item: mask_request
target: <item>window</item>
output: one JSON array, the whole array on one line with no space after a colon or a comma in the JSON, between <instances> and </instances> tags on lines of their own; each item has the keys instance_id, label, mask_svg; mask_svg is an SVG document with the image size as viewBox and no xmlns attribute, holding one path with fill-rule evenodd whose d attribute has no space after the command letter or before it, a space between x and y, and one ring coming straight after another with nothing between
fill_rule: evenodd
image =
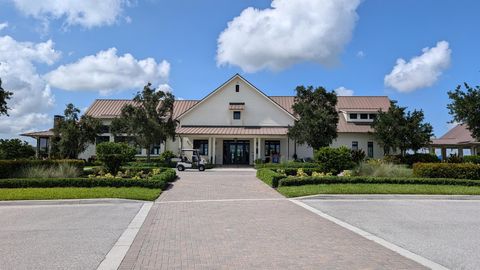
<instances>
[{"instance_id":1,"label":"window","mask_svg":"<svg viewBox=\"0 0 480 270\"><path fill-rule=\"evenodd\" d=\"M240 88L241 87L237 84L235 87L235 91L238 92L239 92Z\"/></svg>"},{"instance_id":2,"label":"window","mask_svg":"<svg viewBox=\"0 0 480 270\"><path fill-rule=\"evenodd\" d=\"M369 114L369 119L374 120L375 120L377 115L375 114Z\"/></svg>"},{"instance_id":3,"label":"window","mask_svg":"<svg viewBox=\"0 0 480 270\"><path fill-rule=\"evenodd\" d=\"M368 156L369 158L373 158L374 156L374 147L373 142L368 142Z\"/></svg>"},{"instance_id":4,"label":"window","mask_svg":"<svg viewBox=\"0 0 480 270\"><path fill-rule=\"evenodd\" d=\"M198 149L200 155L208 155L208 140L195 140L194 139L193 144L194 149Z\"/></svg>"},{"instance_id":5,"label":"window","mask_svg":"<svg viewBox=\"0 0 480 270\"><path fill-rule=\"evenodd\" d=\"M359 116L355 113L351 113L350 115L350 119L357 119L358 117Z\"/></svg>"},{"instance_id":6,"label":"window","mask_svg":"<svg viewBox=\"0 0 480 270\"><path fill-rule=\"evenodd\" d=\"M352 141L352 148L350 149L354 150L358 150L358 141Z\"/></svg>"},{"instance_id":7,"label":"window","mask_svg":"<svg viewBox=\"0 0 480 270\"><path fill-rule=\"evenodd\" d=\"M280 141L265 141L265 156L271 156L274 154L280 154Z\"/></svg>"},{"instance_id":8,"label":"window","mask_svg":"<svg viewBox=\"0 0 480 270\"><path fill-rule=\"evenodd\" d=\"M150 154L153 155L159 155L160 153L160 143L155 143L157 144L154 144L150 151Z\"/></svg>"},{"instance_id":9,"label":"window","mask_svg":"<svg viewBox=\"0 0 480 270\"><path fill-rule=\"evenodd\" d=\"M97 144L103 143L104 142L108 142L110 141L110 137L108 136L97 136L95 142Z\"/></svg>"},{"instance_id":10,"label":"window","mask_svg":"<svg viewBox=\"0 0 480 270\"><path fill-rule=\"evenodd\" d=\"M110 130L109 126L105 125L101 125L99 131L99 133L109 133L110 131Z\"/></svg>"},{"instance_id":11,"label":"window","mask_svg":"<svg viewBox=\"0 0 480 270\"><path fill-rule=\"evenodd\" d=\"M241 118L241 112L239 111L234 111L233 114L233 119L236 120L240 120Z\"/></svg>"},{"instance_id":12,"label":"window","mask_svg":"<svg viewBox=\"0 0 480 270\"><path fill-rule=\"evenodd\" d=\"M368 119L368 114L360 114L360 119L364 120L367 119Z\"/></svg>"}]
</instances>

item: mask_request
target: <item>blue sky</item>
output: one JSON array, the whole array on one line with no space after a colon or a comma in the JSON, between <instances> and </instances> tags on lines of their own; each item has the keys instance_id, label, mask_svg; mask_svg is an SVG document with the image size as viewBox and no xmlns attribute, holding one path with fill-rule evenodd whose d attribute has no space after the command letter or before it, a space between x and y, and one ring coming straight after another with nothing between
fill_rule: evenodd
<instances>
[{"instance_id":1,"label":"blue sky","mask_svg":"<svg viewBox=\"0 0 480 270\"><path fill-rule=\"evenodd\" d=\"M62 113L65 105L70 102L83 109L89 106L95 98L132 98L146 79L171 89L177 97L187 99L200 99L236 73L240 73L269 95L293 95L296 85L323 86L331 90L342 87L353 91L355 95L386 95L411 109L423 109L437 136L446 132L450 118L446 106L448 102L447 92L464 81L476 86L480 74L478 44L480 30L477 20L480 2L472 0L388 0L299 0L294 6L285 0L260 0L144 1L106 0L107 6L95 6L97 1L86 1L78 6L71 0L28 1L24 0L0 0L0 76L4 82L4 88L13 91L16 98L11 104L14 110L9 118L0 117L0 138L8 138L25 131L49 128L54 114ZM397 65L398 58L404 59L404 64ZM217 55L219 49L225 53ZM325 30L321 25L331 27Z\"/></svg>"}]
</instances>

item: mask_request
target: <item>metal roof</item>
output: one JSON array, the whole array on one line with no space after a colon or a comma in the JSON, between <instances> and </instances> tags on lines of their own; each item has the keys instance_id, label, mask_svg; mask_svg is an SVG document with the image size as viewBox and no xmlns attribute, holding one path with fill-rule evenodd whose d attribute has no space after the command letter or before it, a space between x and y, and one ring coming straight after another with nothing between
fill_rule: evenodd
<instances>
[{"instance_id":1,"label":"metal roof","mask_svg":"<svg viewBox=\"0 0 480 270\"><path fill-rule=\"evenodd\" d=\"M479 142L475 140L472 136L470 131L468 130L466 125L462 124L460 124L451 129L445 134L439 138L437 139L433 139L432 141L432 145L449 145L470 144L478 144Z\"/></svg>"}]
</instances>

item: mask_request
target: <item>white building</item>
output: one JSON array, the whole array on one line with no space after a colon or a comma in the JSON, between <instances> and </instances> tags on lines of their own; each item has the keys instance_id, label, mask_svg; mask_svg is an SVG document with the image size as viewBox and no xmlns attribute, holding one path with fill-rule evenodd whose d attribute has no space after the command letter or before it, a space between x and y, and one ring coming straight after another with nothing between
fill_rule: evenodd
<instances>
[{"instance_id":1,"label":"white building","mask_svg":"<svg viewBox=\"0 0 480 270\"><path fill-rule=\"evenodd\" d=\"M155 147L151 154L156 155L167 149L178 154L181 148L192 148L199 149L202 156L213 164L253 164L255 160L260 159L267 161L272 160L273 155L279 156L281 161L292 160L295 155L299 158L313 158L313 149L305 145L300 145L287 136L288 127L292 126L296 117L293 112L292 107L294 100L294 96L268 96L241 76L237 74L231 78L201 100L176 100L174 106L174 116L179 122L177 129L177 138ZM363 149L369 157L380 159L383 155L383 150L373 138L370 125L380 109L387 111L391 101L386 96L377 96L347 97L338 97L337 109L340 115L338 127L338 138L332 143L333 147L345 146L356 149ZM108 131L111 120L119 116L123 106L133 102L129 100L98 99L94 102L85 113L101 120L103 124L103 133L98 135L97 142L110 141L129 141L124 137L115 137ZM79 158L86 158L95 155L95 146L91 145ZM139 155L146 155L146 150L142 149Z\"/></svg>"}]
</instances>

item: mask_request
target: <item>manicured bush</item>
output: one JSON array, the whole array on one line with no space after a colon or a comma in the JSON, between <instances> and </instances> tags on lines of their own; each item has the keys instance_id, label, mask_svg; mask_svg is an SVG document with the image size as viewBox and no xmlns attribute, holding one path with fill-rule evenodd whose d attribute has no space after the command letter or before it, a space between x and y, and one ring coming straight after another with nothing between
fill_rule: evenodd
<instances>
[{"instance_id":1,"label":"manicured bush","mask_svg":"<svg viewBox=\"0 0 480 270\"><path fill-rule=\"evenodd\" d=\"M5 179L0 179L0 188L40 188L63 187L134 187L157 188L164 189L168 186L168 182L173 182L176 178L176 170L168 168L158 174L146 179L138 179L132 178L128 179L111 177L107 178L27 178Z\"/></svg>"},{"instance_id":2,"label":"manicured bush","mask_svg":"<svg viewBox=\"0 0 480 270\"><path fill-rule=\"evenodd\" d=\"M116 174L120 168L122 164L124 164L129 161L134 159L136 152L134 148L125 143L104 142L97 145L96 148L97 155L97 159L102 162L106 170L112 174Z\"/></svg>"},{"instance_id":3,"label":"manicured bush","mask_svg":"<svg viewBox=\"0 0 480 270\"><path fill-rule=\"evenodd\" d=\"M267 168L262 168L264 169L258 169L256 175L257 177L268 185L274 188L278 187L279 180L285 177L286 177L286 175L272 170Z\"/></svg>"},{"instance_id":4,"label":"manicured bush","mask_svg":"<svg viewBox=\"0 0 480 270\"><path fill-rule=\"evenodd\" d=\"M384 161L388 163L401 164L405 164L411 167L413 164L418 163L437 163L441 161L438 157L432 154L422 153L417 153L413 154L408 154L404 156L400 155L389 155L384 157Z\"/></svg>"},{"instance_id":5,"label":"manicured bush","mask_svg":"<svg viewBox=\"0 0 480 270\"><path fill-rule=\"evenodd\" d=\"M300 162L288 161L290 162L274 163L261 163L255 164L255 168L257 169L266 168L280 168L278 169L287 168L318 168L322 166L317 163L309 162Z\"/></svg>"},{"instance_id":6,"label":"manicured bush","mask_svg":"<svg viewBox=\"0 0 480 270\"><path fill-rule=\"evenodd\" d=\"M480 179L480 165L471 163L416 163L413 167L413 171L414 175L418 177L439 178L446 178L469 179Z\"/></svg>"},{"instance_id":7,"label":"manicured bush","mask_svg":"<svg viewBox=\"0 0 480 270\"><path fill-rule=\"evenodd\" d=\"M315 159L323 168L325 172L329 172L335 175L339 174L342 171L352 169L356 165L352 158L351 151L346 147L343 146L338 148L324 147L317 150L314 154Z\"/></svg>"},{"instance_id":8,"label":"manicured bush","mask_svg":"<svg viewBox=\"0 0 480 270\"><path fill-rule=\"evenodd\" d=\"M446 162L449 163L463 163L464 161L463 157L461 157L455 154L451 154L447 159Z\"/></svg>"},{"instance_id":9,"label":"manicured bush","mask_svg":"<svg viewBox=\"0 0 480 270\"><path fill-rule=\"evenodd\" d=\"M323 177L290 177L284 178L279 181L279 186L300 186L304 185L327 184L406 184L439 185L449 185L472 186L480 186L480 181L476 180L457 179L447 178L413 178L391 177L348 177L327 176Z\"/></svg>"},{"instance_id":10,"label":"manicured bush","mask_svg":"<svg viewBox=\"0 0 480 270\"><path fill-rule=\"evenodd\" d=\"M84 166L85 162L82 160L0 160L0 178L4 178L15 177L18 173L27 168L36 167L44 167L53 168L57 167L61 164L68 164L75 167L80 171L83 171Z\"/></svg>"},{"instance_id":11,"label":"manicured bush","mask_svg":"<svg viewBox=\"0 0 480 270\"><path fill-rule=\"evenodd\" d=\"M464 156L463 158L464 162L469 163L480 164L480 155L472 155L470 156Z\"/></svg>"},{"instance_id":12,"label":"manicured bush","mask_svg":"<svg viewBox=\"0 0 480 270\"><path fill-rule=\"evenodd\" d=\"M295 176L298 174L298 170L301 169L306 175L311 176L313 172L320 173L324 172L324 169L320 167L316 167L318 168L292 168L276 169L272 169L275 171L284 174L288 176Z\"/></svg>"}]
</instances>

